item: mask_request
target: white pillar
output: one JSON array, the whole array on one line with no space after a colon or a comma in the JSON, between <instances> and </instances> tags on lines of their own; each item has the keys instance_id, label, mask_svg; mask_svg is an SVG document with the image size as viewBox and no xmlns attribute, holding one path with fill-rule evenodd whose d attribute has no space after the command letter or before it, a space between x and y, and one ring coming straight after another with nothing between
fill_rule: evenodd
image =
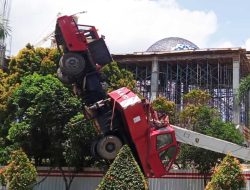
<instances>
[{"instance_id":1,"label":"white pillar","mask_svg":"<svg viewBox=\"0 0 250 190\"><path fill-rule=\"evenodd\" d=\"M237 125L240 124L240 106L238 102L237 101L237 91L239 87L240 81L240 55L233 57L233 123Z\"/></svg>"},{"instance_id":2,"label":"white pillar","mask_svg":"<svg viewBox=\"0 0 250 190\"><path fill-rule=\"evenodd\" d=\"M151 78L151 101L152 101L157 97L158 89L159 72L159 68L158 59L157 57L154 57L152 63L151 71L152 69Z\"/></svg>"}]
</instances>

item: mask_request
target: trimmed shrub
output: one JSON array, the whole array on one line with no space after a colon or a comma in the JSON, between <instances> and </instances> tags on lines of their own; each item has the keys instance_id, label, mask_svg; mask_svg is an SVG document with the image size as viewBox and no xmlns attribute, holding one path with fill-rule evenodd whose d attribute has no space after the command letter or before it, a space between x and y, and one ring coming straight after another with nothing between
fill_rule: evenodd
<instances>
[{"instance_id":1,"label":"trimmed shrub","mask_svg":"<svg viewBox=\"0 0 250 190\"><path fill-rule=\"evenodd\" d=\"M230 155L227 155L220 164L216 167L215 168L211 181L208 183L205 189L206 190L237 190L243 187L244 187L245 183L244 175L243 175L241 167L239 161L235 158Z\"/></svg>"},{"instance_id":2,"label":"trimmed shrub","mask_svg":"<svg viewBox=\"0 0 250 190\"><path fill-rule=\"evenodd\" d=\"M143 174L140 168L134 158L128 145L124 145L120 150L117 156L99 185L97 190L148 190L148 183Z\"/></svg>"},{"instance_id":3,"label":"trimmed shrub","mask_svg":"<svg viewBox=\"0 0 250 190\"><path fill-rule=\"evenodd\" d=\"M32 189L31 184L35 182L36 181L37 173L35 168L31 162L29 160L26 154L21 150L18 150L11 153L11 160L9 164L6 168L3 174L6 181L8 190L30 190Z\"/></svg>"}]
</instances>

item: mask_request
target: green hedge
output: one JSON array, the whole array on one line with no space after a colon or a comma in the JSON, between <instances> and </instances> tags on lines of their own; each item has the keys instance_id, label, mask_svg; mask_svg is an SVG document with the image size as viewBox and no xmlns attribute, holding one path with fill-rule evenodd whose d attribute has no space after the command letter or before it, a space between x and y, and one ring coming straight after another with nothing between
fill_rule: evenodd
<instances>
[{"instance_id":1,"label":"green hedge","mask_svg":"<svg viewBox=\"0 0 250 190\"><path fill-rule=\"evenodd\" d=\"M148 190L148 183L143 174L140 168L134 158L128 145L124 145L120 150L117 156L99 185L97 190Z\"/></svg>"},{"instance_id":2,"label":"green hedge","mask_svg":"<svg viewBox=\"0 0 250 190\"><path fill-rule=\"evenodd\" d=\"M4 176L7 183L7 189L10 190L32 190L31 184L32 185L36 180L37 176L37 172L35 167L30 161L25 153L21 150L16 150L18 151L13 151L11 155L11 159L9 164L6 168L4 172Z\"/></svg>"}]
</instances>

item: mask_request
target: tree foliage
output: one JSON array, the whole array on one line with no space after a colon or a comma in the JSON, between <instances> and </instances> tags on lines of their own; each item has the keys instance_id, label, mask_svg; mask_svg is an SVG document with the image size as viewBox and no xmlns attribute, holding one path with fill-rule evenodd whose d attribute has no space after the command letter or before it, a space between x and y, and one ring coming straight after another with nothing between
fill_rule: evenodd
<instances>
[{"instance_id":1,"label":"tree foliage","mask_svg":"<svg viewBox=\"0 0 250 190\"><path fill-rule=\"evenodd\" d=\"M98 187L98 190L147 190L148 188L148 183L135 160L131 152L130 148L126 145L124 145L120 150L116 158L112 164L104 177Z\"/></svg>"},{"instance_id":2,"label":"tree foliage","mask_svg":"<svg viewBox=\"0 0 250 190\"><path fill-rule=\"evenodd\" d=\"M9 106L11 107L12 113L9 117L10 128L8 134L8 139L22 147L29 155L34 157L37 164L41 164L42 159L50 158L50 160L53 164L61 162L63 157L62 154L62 144L65 139L63 132L65 126L75 114L81 110L81 105L79 100L70 93L69 89L65 88L59 80L51 75L41 76L43 75L34 74L24 78L19 88L17 88L9 102Z\"/></svg>"},{"instance_id":3,"label":"tree foliage","mask_svg":"<svg viewBox=\"0 0 250 190\"><path fill-rule=\"evenodd\" d=\"M7 188L10 190L30 190L32 189L31 185L36 181L37 175L36 169L32 163L29 160L26 154L21 150L18 150L13 152L12 151L10 163L6 167L3 172L4 177L7 183Z\"/></svg>"},{"instance_id":4,"label":"tree foliage","mask_svg":"<svg viewBox=\"0 0 250 190\"><path fill-rule=\"evenodd\" d=\"M84 114L78 113L77 115L70 119L70 120L65 127L63 131L64 135L66 136L66 140L63 144L64 150L64 157L66 162L68 166L75 166L77 170L84 166L90 166L93 162L93 158L89 155L91 155L90 151L91 147L90 148L91 143L97 135L95 130L91 122L86 120L83 115Z\"/></svg>"},{"instance_id":5,"label":"tree foliage","mask_svg":"<svg viewBox=\"0 0 250 190\"><path fill-rule=\"evenodd\" d=\"M13 117L13 108L9 100L13 93L20 85L22 78L29 75L35 72L45 75L49 73L55 75L59 59L59 53L56 49L40 48L35 48L30 45L28 45L18 53L18 55L13 57L8 64L8 70L4 71L0 68L0 137L1 141L0 146L0 163L5 164L9 157L10 151L14 150L16 146L12 146L14 145L5 137L8 135L8 131L10 127L9 118L12 114ZM24 125L21 126L24 127Z\"/></svg>"},{"instance_id":6,"label":"tree foliage","mask_svg":"<svg viewBox=\"0 0 250 190\"><path fill-rule=\"evenodd\" d=\"M45 75L49 74L56 75L57 70L60 57L60 53L57 49L43 48L35 48L31 45L27 43L27 46L18 52L17 56L13 57L9 63L8 69L10 73L10 74L17 73L19 78L19 79L25 76L30 75L34 73L39 73L37 74Z\"/></svg>"},{"instance_id":7,"label":"tree foliage","mask_svg":"<svg viewBox=\"0 0 250 190\"><path fill-rule=\"evenodd\" d=\"M64 166L69 166L72 168L72 175L69 181L65 177L65 188L69 189L75 175L81 166L89 166L93 163L93 159L90 155L90 142L95 134L90 122L86 121L81 113L82 111L82 102L73 93L68 86L66 87L57 79L56 74L60 57L58 49L39 48L35 48L29 44L16 55L9 61L7 73L0 69L0 163L5 164L8 160L11 151L22 147L29 157L34 159L36 165L43 165L62 168Z\"/></svg>"},{"instance_id":8,"label":"tree foliage","mask_svg":"<svg viewBox=\"0 0 250 190\"><path fill-rule=\"evenodd\" d=\"M211 181L208 183L205 189L206 190L237 190L245 186L245 179L243 174L242 171L239 161L235 158L230 155L227 155L220 164L215 167L212 177Z\"/></svg>"},{"instance_id":9,"label":"tree foliage","mask_svg":"<svg viewBox=\"0 0 250 190\"><path fill-rule=\"evenodd\" d=\"M35 48L29 44L26 47L19 51L18 55L13 57L8 64L8 72L4 72L1 68L0 70L0 122L5 119L6 115L7 107L7 102L8 98L12 95L13 91L18 87L21 82L21 78L25 76L32 75L30 74L36 73L44 75L49 74L56 75L56 71L60 57L60 53L57 49L41 48Z\"/></svg>"},{"instance_id":10,"label":"tree foliage","mask_svg":"<svg viewBox=\"0 0 250 190\"><path fill-rule=\"evenodd\" d=\"M196 106L200 106L208 104L209 100L211 99L211 95L207 92L199 89L195 89L193 90L188 93L184 95L184 100L187 104L191 104Z\"/></svg>"},{"instance_id":11,"label":"tree foliage","mask_svg":"<svg viewBox=\"0 0 250 190\"><path fill-rule=\"evenodd\" d=\"M207 104L209 101L209 97L207 94L205 99L202 97L205 92L195 90L195 92L191 92L185 96L187 103L183 110L180 114L180 118L181 126L185 127L203 134L207 135L232 142L241 145L243 142L243 138L239 131L237 131L232 123L222 121L218 112L218 111L208 106ZM197 169L205 175L208 175L209 171L225 156L222 154L207 150L188 145L182 144L180 153L178 159L178 163L183 167L193 167Z\"/></svg>"},{"instance_id":12,"label":"tree foliage","mask_svg":"<svg viewBox=\"0 0 250 190\"><path fill-rule=\"evenodd\" d=\"M199 117L198 119L199 112L202 112L203 107L206 106L211 98L211 96L205 91L199 90L201 89L195 89L184 95L184 102L186 103L184 108L180 113L179 118L181 126L193 130L198 130L195 125L199 122Z\"/></svg>"},{"instance_id":13,"label":"tree foliage","mask_svg":"<svg viewBox=\"0 0 250 190\"><path fill-rule=\"evenodd\" d=\"M163 114L168 115L170 119L170 123L174 124L175 122L176 124L176 116L177 118L176 113L177 115L176 110L176 106L174 102L167 100L167 98L160 96L161 97L157 97L152 103L152 106L154 110L161 114Z\"/></svg>"},{"instance_id":14,"label":"tree foliage","mask_svg":"<svg viewBox=\"0 0 250 190\"><path fill-rule=\"evenodd\" d=\"M248 76L242 79L241 78L240 85L238 90L238 94L237 96L239 101L240 101L249 93L250 87L250 75L248 75Z\"/></svg>"},{"instance_id":15,"label":"tree foliage","mask_svg":"<svg viewBox=\"0 0 250 190\"><path fill-rule=\"evenodd\" d=\"M121 69L116 62L111 62L113 63L108 64L102 68L102 71L101 71L104 78L108 85L107 91L109 92L117 89L122 87L126 87L132 90L135 90L136 82L134 79L133 74L133 73L124 69Z\"/></svg>"},{"instance_id":16,"label":"tree foliage","mask_svg":"<svg viewBox=\"0 0 250 190\"><path fill-rule=\"evenodd\" d=\"M206 175L210 172L210 170L225 156L222 154L218 153L200 148L188 145L182 144L181 146L181 150L178 158L178 162L183 166L190 167L194 167ZM213 137L221 139L241 145L243 142L243 138L239 131L237 131L232 123L228 122L224 122L219 118L212 118L211 120L211 116L203 114L205 116L199 119L201 125L197 126L199 130L199 132ZM211 121L207 123L205 122L209 121L209 117ZM203 125L202 123L206 123L206 126L205 124ZM201 113L200 111L199 114Z\"/></svg>"},{"instance_id":17,"label":"tree foliage","mask_svg":"<svg viewBox=\"0 0 250 190\"><path fill-rule=\"evenodd\" d=\"M9 74L5 73L1 68L0 71L0 124L4 117L5 117L5 113L7 109L7 103L8 99L16 88L17 86L18 88L19 84L17 81L17 75L15 74L7 75Z\"/></svg>"}]
</instances>

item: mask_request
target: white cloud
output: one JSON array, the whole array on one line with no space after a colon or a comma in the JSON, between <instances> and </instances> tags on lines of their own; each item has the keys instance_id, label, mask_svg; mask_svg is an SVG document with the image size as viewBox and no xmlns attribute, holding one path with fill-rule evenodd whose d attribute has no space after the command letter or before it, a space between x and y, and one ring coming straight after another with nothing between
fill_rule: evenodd
<instances>
[{"instance_id":1,"label":"white cloud","mask_svg":"<svg viewBox=\"0 0 250 190\"><path fill-rule=\"evenodd\" d=\"M230 48L235 47L233 43L230 41L226 41L222 42L215 46L217 48Z\"/></svg>"},{"instance_id":2,"label":"white cloud","mask_svg":"<svg viewBox=\"0 0 250 190\"><path fill-rule=\"evenodd\" d=\"M247 49L249 52L250 50L250 38L246 40L244 46L243 47Z\"/></svg>"},{"instance_id":3,"label":"white cloud","mask_svg":"<svg viewBox=\"0 0 250 190\"><path fill-rule=\"evenodd\" d=\"M175 0L159 0L155 1L149 0L87 0L84 1L80 0L42 0L33 1L31 0L24 0L20 1L13 1L10 22L13 31L12 48L12 53L15 54L29 42L35 43L42 39L47 34L54 29L57 12L70 15L86 9L87 13L80 16L79 23L94 25L99 29L99 33L106 36L106 41L112 53L127 53L137 51L144 51L155 42L165 37L176 36L186 38L201 47L206 47L206 43L211 34L215 32L217 28L217 18L214 12L192 11L181 8Z\"/></svg>"}]
</instances>

